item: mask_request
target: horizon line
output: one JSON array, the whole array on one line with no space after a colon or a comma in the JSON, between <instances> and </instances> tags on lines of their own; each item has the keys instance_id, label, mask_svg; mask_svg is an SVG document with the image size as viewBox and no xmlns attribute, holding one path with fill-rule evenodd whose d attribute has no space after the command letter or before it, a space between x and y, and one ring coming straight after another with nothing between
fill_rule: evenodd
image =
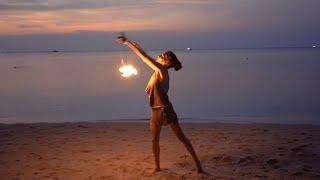
<instances>
[{"instance_id":1,"label":"horizon line","mask_svg":"<svg viewBox=\"0 0 320 180\"><path fill-rule=\"evenodd\" d=\"M162 48L146 49L146 51L161 51L171 49L169 50L178 51L185 51L189 52L193 51L212 50L210 51L221 50L250 50L269 49L320 49L313 45L309 46L280 46L260 47L245 47L241 48L237 47L223 48L194 48L190 47L182 48L170 48L166 49ZM131 51L127 49L123 50L119 49L114 49L86 50L60 50L56 48L52 48L52 50L5 50L1 51L0 49L0 54L19 53L63 53L82 52L118 52L122 51L129 52Z\"/></svg>"}]
</instances>

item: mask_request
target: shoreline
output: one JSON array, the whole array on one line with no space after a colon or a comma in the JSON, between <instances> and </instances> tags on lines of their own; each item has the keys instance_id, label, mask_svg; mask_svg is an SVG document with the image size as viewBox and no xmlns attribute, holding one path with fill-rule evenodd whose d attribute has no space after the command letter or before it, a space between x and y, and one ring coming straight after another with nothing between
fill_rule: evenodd
<instances>
[{"instance_id":1,"label":"shoreline","mask_svg":"<svg viewBox=\"0 0 320 180\"><path fill-rule=\"evenodd\" d=\"M29 122L20 122L6 123L0 122L0 126L13 125L23 125L44 124L69 124L90 123L111 123L132 124L130 123L137 124L135 123L147 124L149 123L149 119L121 119L117 120L97 120L77 121L56 121L48 122L50 121ZM276 123L260 122L240 121L235 121L237 120L232 121L228 121L204 120L179 120L180 125L181 124L221 124L242 125L266 125L293 126L319 126L320 128L320 124L304 123Z\"/></svg>"}]
</instances>

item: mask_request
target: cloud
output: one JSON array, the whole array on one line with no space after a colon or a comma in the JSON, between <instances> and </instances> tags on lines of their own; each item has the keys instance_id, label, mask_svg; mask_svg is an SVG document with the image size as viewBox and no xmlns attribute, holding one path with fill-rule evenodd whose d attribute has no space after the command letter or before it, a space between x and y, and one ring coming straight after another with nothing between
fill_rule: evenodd
<instances>
[{"instance_id":1,"label":"cloud","mask_svg":"<svg viewBox=\"0 0 320 180\"><path fill-rule=\"evenodd\" d=\"M134 31L141 30L164 31L175 31L210 32L214 33L219 32L255 32L263 30L275 30L288 31L293 28L316 29L320 29L320 24L318 16L318 6L320 6L320 1L312 0L299 1L297 0L270 0L266 1L244 0L156 0L153 1L141 0L134 1L130 0L67 0L0 0L0 35L60 33L68 33L80 30L95 31ZM32 25L32 28L24 28L20 24Z\"/></svg>"},{"instance_id":2,"label":"cloud","mask_svg":"<svg viewBox=\"0 0 320 180\"><path fill-rule=\"evenodd\" d=\"M31 28L39 28L44 26L40 24L20 24L16 26L19 28L24 28L22 29L28 28L26 29Z\"/></svg>"},{"instance_id":3,"label":"cloud","mask_svg":"<svg viewBox=\"0 0 320 180\"><path fill-rule=\"evenodd\" d=\"M198 1L190 0L156 0L152 1L144 0L137 0L133 1L127 0L111 0L107 1L103 0L71 0L67 1L63 0L25 0L21 1L17 0L0 0L0 9L5 10L51 10L74 9L80 9L97 8L101 8L119 6L117 7L124 6L122 7L131 6L145 6L174 5L188 5L192 4L193 5L214 4L218 4L222 2L221 0L212 1L204 0L196 0Z\"/></svg>"},{"instance_id":4,"label":"cloud","mask_svg":"<svg viewBox=\"0 0 320 180\"><path fill-rule=\"evenodd\" d=\"M3 0L1 1L0 2L0 9L5 10L39 10L37 11L44 10L54 10L71 9L92 8L100 7L104 7L110 5L107 2L98 0L88 1L81 0L75 1L71 1L51 0L46 0L48 1L40 0L25 0L21 1Z\"/></svg>"}]
</instances>

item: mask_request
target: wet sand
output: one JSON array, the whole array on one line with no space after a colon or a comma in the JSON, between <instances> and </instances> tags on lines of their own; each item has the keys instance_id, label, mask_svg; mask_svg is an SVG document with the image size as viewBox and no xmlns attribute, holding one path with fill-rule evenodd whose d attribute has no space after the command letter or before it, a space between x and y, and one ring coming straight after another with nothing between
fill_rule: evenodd
<instances>
[{"instance_id":1,"label":"wet sand","mask_svg":"<svg viewBox=\"0 0 320 180\"><path fill-rule=\"evenodd\" d=\"M203 175L195 173L195 167L190 155L168 127L162 129L160 142L161 154L161 172L153 173L153 157L151 147L151 137L147 123L102 123L63 123L49 124L45 123L31 124L0 125L0 177L5 180L16 179L135 179L275 179L320 179L320 126L304 125L273 125L253 124L249 125L229 124L219 124L215 123L203 124L186 123L181 125L187 136L192 142L205 170L209 174Z\"/></svg>"}]
</instances>

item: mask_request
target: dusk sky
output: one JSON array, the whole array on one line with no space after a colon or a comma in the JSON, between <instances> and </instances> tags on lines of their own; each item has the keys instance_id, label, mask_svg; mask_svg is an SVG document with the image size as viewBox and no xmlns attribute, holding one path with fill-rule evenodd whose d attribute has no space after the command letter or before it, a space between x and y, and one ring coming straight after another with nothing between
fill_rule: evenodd
<instances>
[{"instance_id":1,"label":"dusk sky","mask_svg":"<svg viewBox=\"0 0 320 180\"><path fill-rule=\"evenodd\" d=\"M123 31L135 40L141 42L147 48L183 48L187 47L202 48L231 48L264 47L305 46L319 45L320 39L320 21L319 14L320 0L314 0L193 0L153 0L139 0L135 1L123 0L20 0L0 0L0 51L21 50L48 50L52 49L67 50L105 50L118 48L114 41L117 32Z\"/></svg>"}]
</instances>

